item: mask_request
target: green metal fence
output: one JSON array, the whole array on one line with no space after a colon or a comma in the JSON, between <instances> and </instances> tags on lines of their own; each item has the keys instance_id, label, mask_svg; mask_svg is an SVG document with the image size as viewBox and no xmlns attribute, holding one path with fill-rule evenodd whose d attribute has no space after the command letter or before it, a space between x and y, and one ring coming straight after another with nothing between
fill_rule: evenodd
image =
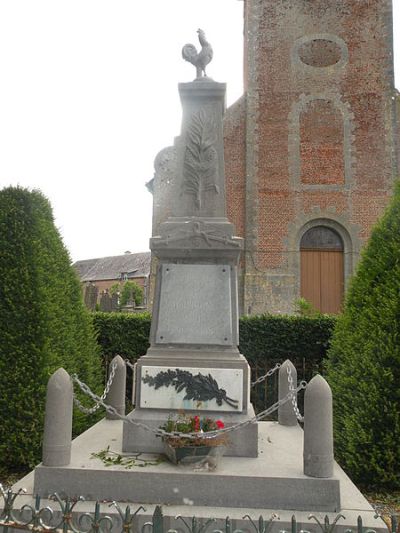
<instances>
[{"instance_id":1,"label":"green metal fence","mask_svg":"<svg viewBox=\"0 0 400 533\"><path fill-rule=\"evenodd\" d=\"M234 527L235 521L227 517L224 521L211 518L186 518L178 515L172 519L164 517L161 506L156 506L149 520L145 521L143 516L146 511L142 506L133 509L128 505L122 508L119 503L114 502L108 505L115 508L118 512L111 515L101 511L101 502L95 502L92 512L79 511L79 505L83 498L62 500L56 493L51 497L55 504L52 508L48 505L42 507L41 497L37 496L32 504L18 505L18 498L23 495L23 491L15 492L3 489L0 484L0 490L4 500L3 507L0 511L0 533L10 533L14 530L22 530L40 533L51 532L96 533L100 532L143 533L176 533L182 531L189 533L268 533L280 518L276 513L267 518L260 516L254 519L248 515L243 516L242 520L246 521L246 527L241 529ZM314 515L307 516L310 522L315 523L315 527L307 529L303 528L293 514L288 528L278 527L279 533L334 533L341 521L346 518L341 514L337 514L331 522L327 515L322 521ZM375 533L375 529L364 528L361 516L359 516L356 529L346 529L346 533ZM398 517L394 514L388 517L388 529L390 533L398 533Z\"/></svg>"}]
</instances>

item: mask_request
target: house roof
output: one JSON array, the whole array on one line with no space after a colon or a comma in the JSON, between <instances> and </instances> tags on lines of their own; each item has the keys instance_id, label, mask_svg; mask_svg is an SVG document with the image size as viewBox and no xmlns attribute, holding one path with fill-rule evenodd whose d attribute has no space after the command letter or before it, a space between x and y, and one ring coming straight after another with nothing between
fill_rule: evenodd
<instances>
[{"instance_id":1,"label":"house roof","mask_svg":"<svg viewBox=\"0 0 400 533\"><path fill-rule=\"evenodd\" d=\"M77 261L73 265L81 281L81 282L107 280L117 280L121 279L122 274L126 274L128 279L148 276L150 273L151 252L143 252L141 253L127 253L123 255Z\"/></svg>"}]
</instances>

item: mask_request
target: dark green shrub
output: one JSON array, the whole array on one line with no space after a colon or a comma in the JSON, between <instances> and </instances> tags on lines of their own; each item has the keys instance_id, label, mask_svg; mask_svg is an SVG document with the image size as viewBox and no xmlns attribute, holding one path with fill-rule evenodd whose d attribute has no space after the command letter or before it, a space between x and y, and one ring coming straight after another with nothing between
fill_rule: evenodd
<instances>
[{"instance_id":1,"label":"dark green shrub","mask_svg":"<svg viewBox=\"0 0 400 533\"><path fill-rule=\"evenodd\" d=\"M252 371L252 381L265 374L267 370L274 367L276 363L280 363L289 358L297 369L298 380L310 380L316 373L321 372L322 362L325 355L336 320L336 316L322 315L314 317L275 315L260 315L260 316L241 317L239 324L240 338L240 352L246 356ZM255 387L252 391L252 402L257 413L276 401L278 390L278 372L271 377ZM303 396L302 393L299 397L299 404L302 409Z\"/></svg>"},{"instance_id":2,"label":"dark green shrub","mask_svg":"<svg viewBox=\"0 0 400 533\"><path fill-rule=\"evenodd\" d=\"M289 358L293 361L298 371L299 379L310 379L316 372L320 371L321 363L327 349L336 318L332 316L321 315L316 318L307 317L264 315L240 318L240 351L247 359L251 367L253 380L264 374L277 363ZM133 362L147 351L151 319L150 315L105 313L93 313L93 320L107 365L114 355L118 354L129 359ZM258 412L276 400L277 388L277 373L273 378L257 387L253 394L252 400Z\"/></svg>"},{"instance_id":3,"label":"dark green shrub","mask_svg":"<svg viewBox=\"0 0 400 533\"><path fill-rule=\"evenodd\" d=\"M258 316L242 317L239 322L240 334L240 351L252 362L279 362L288 358L294 361L301 361L305 358L311 364L320 365L327 349L336 320L336 316L324 315L313 317L277 315L260 315Z\"/></svg>"},{"instance_id":4,"label":"dark green shrub","mask_svg":"<svg viewBox=\"0 0 400 533\"><path fill-rule=\"evenodd\" d=\"M391 205L373 230L347 294L344 311L335 330L326 366L328 380L332 388L334 403L334 422L336 455L342 465L355 481L362 484L377 485L381 488L400 488L400 192L400 188L398 184Z\"/></svg>"},{"instance_id":5,"label":"dark green shrub","mask_svg":"<svg viewBox=\"0 0 400 533\"><path fill-rule=\"evenodd\" d=\"M109 361L117 354L129 359L133 362L139 357L146 354L149 344L149 338L151 321L151 317L149 313L132 314L124 313L109 313L97 312L92 314L93 322L96 331L98 335L98 340L104 357Z\"/></svg>"},{"instance_id":6,"label":"dark green shrub","mask_svg":"<svg viewBox=\"0 0 400 533\"><path fill-rule=\"evenodd\" d=\"M321 315L315 318L307 317L271 315L241 317L239 322L240 332L240 351L248 358L249 362L259 362L269 367L274 364L287 358L294 359L301 361L305 359L318 366L325 354L336 320L336 316ZM149 340L151 317L150 313L136 314L92 313L94 326L98 334L98 341L104 355L112 356L119 354L134 360L138 357L145 354L149 346Z\"/></svg>"},{"instance_id":7,"label":"dark green shrub","mask_svg":"<svg viewBox=\"0 0 400 533\"><path fill-rule=\"evenodd\" d=\"M58 232L55 227L50 204L40 192L10 187L0 191L0 422L0 464L13 468L31 467L40 460L44 413L45 392L48 378L61 365L71 374L76 372L84 381L94 388L101 386L101 368L99 351L90 317L83 305L80 285ZM78 432L87 425L87 420L78 414L74 419L74 431Z\"/></svg>"}]
</instances>

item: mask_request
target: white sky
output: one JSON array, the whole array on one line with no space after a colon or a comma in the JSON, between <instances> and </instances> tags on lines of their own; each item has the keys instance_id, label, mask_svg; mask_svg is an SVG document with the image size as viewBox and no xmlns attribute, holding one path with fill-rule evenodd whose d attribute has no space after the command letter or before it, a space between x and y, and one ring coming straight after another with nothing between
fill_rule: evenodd
<instances>
[{"instance_id":1,"label":"white sky","mask_svg":"<svg viewBox=\"0 0 400 533\"><path fill-rule=\"evenodd\" d=\"M180 130L181 109L177 89L178 82L191 81L195 75L194 67L181 59L181 47L188 42L197 43L196 28L203 28L214 49L214 59L207 72L216 81L228 83L227 100L231 104L242 94L242 1L235 0L0 0L0 186L17 185L40 189L51 201L58 226L73 260L122 254L126 251L147 251L151 228L152 197L143 184L153 177L153 161L159 150L171 144ZM395 34L395 54L396 86L400 87L400 29ZM394 29L400 27L400 0L394 0Z\"/></svg>"}]
</instances>

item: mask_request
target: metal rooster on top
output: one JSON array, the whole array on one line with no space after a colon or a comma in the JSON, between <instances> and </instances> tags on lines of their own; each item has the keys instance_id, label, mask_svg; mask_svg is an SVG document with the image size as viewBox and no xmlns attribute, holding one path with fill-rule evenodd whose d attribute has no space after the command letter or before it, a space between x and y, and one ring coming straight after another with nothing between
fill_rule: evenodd
<instances>
[{"instance_id":1,"label":"metal rooster on top","mask_svg":"<svg viewBox=\"0 0 400 533\"><path fill-rule=\"evenodd\" d=\"M182 51L182 57L187 61L193 64L196 68L196 77L201 78L202 76L207 77L205 68L212 59L213 57L213 50L210 44L206 39L204 30L198 29L197 31L199 40L201 47L201 49L198 53L196 47L192 44L187 44L183 46Z\"/></svg>"}]
</instances>

